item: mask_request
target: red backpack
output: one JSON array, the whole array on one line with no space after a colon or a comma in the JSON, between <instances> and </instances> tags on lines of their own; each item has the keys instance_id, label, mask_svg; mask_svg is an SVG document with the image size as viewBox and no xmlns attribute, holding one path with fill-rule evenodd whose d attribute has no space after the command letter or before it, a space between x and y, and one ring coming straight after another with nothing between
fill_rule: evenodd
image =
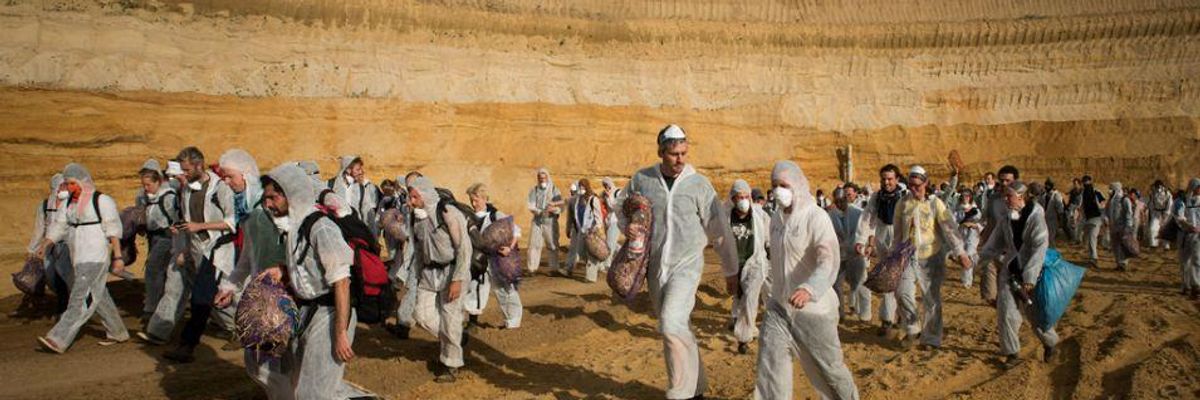
<instances>
[{"instance_id":1,"label":"red backpack","mask_svg":"<svg viewBox=\"0 0 1200 400\"><path fill-rule=\"evenodd\" d=\"M354 213L340 218L334 210L323 205L321 200L317 207L319 211L308 216L302 223L298 232L299 236L307 239L313 225L321 218L329 218L337 225L344 239L354 253L354 261L351 267L351 302L357 312L358 321L370 324L383 322L394 309L394 300L387 268L380 255L380 246L367 225ZM310 246L306 243L305 248L298 259L303 260ZM331 191L322 191L321 198Z\"/></svg>"}]
</instances>

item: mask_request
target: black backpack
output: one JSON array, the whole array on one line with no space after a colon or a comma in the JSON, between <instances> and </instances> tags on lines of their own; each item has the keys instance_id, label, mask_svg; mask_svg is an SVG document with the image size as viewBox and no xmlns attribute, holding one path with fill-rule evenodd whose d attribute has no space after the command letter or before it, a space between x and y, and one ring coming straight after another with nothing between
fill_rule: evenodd
<instances>
[{"instance_id":1,"label":"black backpack","mask_svg":"<svg viewBox=\"0 0 1200 400\"><path fill-rule=\"evenodd\" d=\"M324 197L332 191L324 190L319 196L318 207L321 211L310 214L302 221L297 235L305 240L304 249L298 258L302 262L311 246L308 239L313 225L321 218L328 218L336 224L344 239L354 252L354 261L351 267L351 304L356 310L358 321L370 324L382 323L395 309L394 295L386 266L380 256L380 246L367 225L354 213L340 218L336 213L322 205Z\"/></svg>"}]
</instances>

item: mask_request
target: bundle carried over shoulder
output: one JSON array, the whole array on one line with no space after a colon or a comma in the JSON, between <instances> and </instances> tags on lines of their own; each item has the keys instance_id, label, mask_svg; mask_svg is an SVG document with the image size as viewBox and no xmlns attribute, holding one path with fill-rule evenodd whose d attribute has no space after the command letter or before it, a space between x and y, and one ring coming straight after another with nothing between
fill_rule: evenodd
<instances>
[{"instance_id":1,"label":"bundle carried over shoulder","mask_svg":"<svg viewBox=\"0 0 1200 400\"><path fill-rule=\"evenodd\" d=\"M264 275L260 275L247 285L239 302L235 318L236 328L235 333L244 348L254 350L263 355L277 359L283 356L288 347L289 342L300 329L301 320L298 306L282 282L275 281Z\"/></svg>"},{"instance_id":2,"label":"bundle carried over shoulder","mask_svg":"<svg viewBox=\"0 0 1200 400\"><path fill-rule=\"evenodd\" d=\"M904 272L911 262L916 250L915 246L909 241L905 241L895 245L890 253L876 264L868 274L865 286L876 293L890 293L895 291Z\"/></svg>"},{"instance_id":3,"label":"bundle carried over shoulder","mask_svg":"<svg viewBox=\"0 0 1200 400\"><path fill-rule=\"evenodd\" d=\"M622 211L629 222L625 229L626 242L618 251L608 272L607 283L616 295L628 303L632 302L641 289L645 282L649 258L649 246L653 229L652 203L648 198L636 193L631 195L623 204Z\"/></svg>"},{"instance_id":4,"label":"bundle carried over shoulder","mask_svg":"<svg viewBox=\"0 0 1200 400\"><path fill-rule=\"evenodd\" d=\"M1048 249L1044 260L1042 272L1037 284L1034 289L1033 297L1035 322L1040 329L1047 330L1055 326L1058 320L1062 317L1081 283L1086 269L1073 264L1062 259L1060 253L1054 249Z\"/></svg>"},{"instance_id":5,"label":"bundle carried over shoulder","mask_svg":"<svg viewBox=\"0 0 1200 400\"><path fill-rule=\"evenodd\" d=\"M515 233L515 223L512 216L506 216L490 224L480 235L480 247L486 250L496 270L496 276L506 284L514 284L520 281L522 275L521 264L521 259L518 247L514 245L507 257L499 254L500 249L513 243Z\"/></svg>"},{"instance_id":6,"label":"bundle carried over shoulder","mask_svg":"<svg viewBox=\"0 0 1200 400\"><path fill-rule=\"evenodd\" d=\"M404 214L397 208L387 209L382 215L381 220L382 232L385 239L391 242L403 242L407 240L407 234L405 226Z\"/></svg>"},{"instance_id":7,"label":"bundle carried over shoulder","mask_svg":"<svg viewBox=\"0 0 1200 400\"><path fill-rule=\"evenodd\" d=\"M606 260L609 256L612 250L608 248L606 232L602 224L598 224L585 236L585 246L587 251L590 256L598 260Z\"/></svg>"},{"instance_id":8,"label":"bundle carried over shoulder","mask_svg":"<svg viewBox=\"0 0 1200 400\"><path fill-rule=\"evenodd\" d=\"M146 231L146 210L144 206L131 206L122 210L119 214L123 229L122 236L120 240L122 253L122 260L126 266L130 265L137 260L137 247L135 241L137 235L142 234L144 235Z\"/></svg>"}]
</instances>

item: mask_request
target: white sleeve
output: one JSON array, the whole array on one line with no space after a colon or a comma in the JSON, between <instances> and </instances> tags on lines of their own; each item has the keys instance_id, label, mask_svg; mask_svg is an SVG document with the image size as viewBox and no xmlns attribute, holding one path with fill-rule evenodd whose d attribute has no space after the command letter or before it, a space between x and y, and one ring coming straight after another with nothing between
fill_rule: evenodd
<instances>
[{"instance_id":1,"label":"white sleeve","mask_svg":"<svg viewBox=\"0 0 1200 400\"><path fill-rule=\"evenodd\" d=\"M337 282L350 277L350 268L353 263L354 257L353 251L343 238L340 232L331 220L323 218L317 222L309 236L317 257L325 271L325 282L331 286Z\"/></svg>"},{"instance_id":2,"label":"white sleeve","mask_svg":"<svg viewBox=\"0 0 1200 400\"><path fill-rule=\"evenodd\" d=\"M63 204L58 211L50 225L47 229L46 238L54 242L58 242L64 240L66 236L68 227L67 218L68 212L72 211L67 204Z\"/></svg>"},{"instance_id":3,"label":"white sleeve","mask_svg":"<svg viewBox=\"0 0 1200 400\"><path fill-rule=\"evenodd\" d=\"M831 221L827 218L810 218L808 227L812 244L817 255L817 261L813 272L806 281L801 283L795 290L804 289L808 291L815 300L823 297L833 286L840 263L840 255L837 237Z\"/></svg>"},{"instance_id":4,"label":"white sleeve","mask_svg":"<svg viewBox=\"0 0 1200 400\"><path fill-rule=\"evenodd\" d=\"M108 238L122 238L123 227L117 205L111 197L107 195L100 195L98 204L100 217L102 221L101 227L107 239Z\"/></svg>"},{"instance_id":5,"label":"white sleeve","mask_svg":"<svg viewBox=\"0 0 1200 400\"><path fill-rule=\"evenodd\" d=\"M45 220L45 213L43 205L45 203L39 203L35 211L35 218L34 231L31 240L27 249L28 253L32 254L36 252L40 246L43 240L47 235L47 231L48 227Z\"/></svg>"},{"instance_id":6,"label":"white sleeve","mask_svg":"<svg viewBox=\"0 0 1200 400\"><path fill-rule=\"evenodd\" d=\"M729 218L725 213L721 203L717 199L715 191L710 188L707 192L703 201L708 204L701 204L701 209L705 217L704 221L709 241L722 260L722 272L725 277L738 275L739 269L737 258L736 242L729 226Z\"/></svg>"}]
</instances>

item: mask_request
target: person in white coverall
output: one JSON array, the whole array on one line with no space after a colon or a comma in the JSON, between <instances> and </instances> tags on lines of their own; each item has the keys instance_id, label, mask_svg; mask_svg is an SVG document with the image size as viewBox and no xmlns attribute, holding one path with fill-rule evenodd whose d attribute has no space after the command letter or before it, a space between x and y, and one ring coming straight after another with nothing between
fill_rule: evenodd
<instances>
[{"instance_id":1,"label":"person in white coverall","mask_svg":"<svg viewBox=\"0 0 1200 400\"><path fill-rule=\"evenodd\" d=\"M73 275L69 251L65 242L59 241L52 245L46 250L44 260L44 280L54 293L56 300L54 316L61 315L66 309L68 304L70 287ZM36 258L50 226L56 218L56 214L68 205L69 195L62 173L57 173L50 179L50 192L47 198L37 204L35 215L34 232L27 248L27 258ZM25 296L22 300L32 306L34 296ZM19 315L23 310L19 308L12 315Z\"/></svg>"},{"instance_id":2,"label":"person in white coverall","mask_svg":"<svg viewBox=\"0 0 1200 400\"><path fill-rule=\"evenodd\" d=\"M1188 188L1178 200L1179 208L1174 212L1173 217L1179 225L1181 232L1181 245L1179 249L1179 258L1181 265L1181 273L1183 293L1193 300L1200 300L1200 178L1192 178L1189 182Z\"/></svg>"},{"instance_id":3,"label":"person in white coverall","mask_svg":"<svg viewBox=\"0 0 1200 400\"><path fill-rule=\"evenodd\" d=\"M752 189L746 181L739 179L734 182L730 191L730 202L722 207L727 213L721 217L721 222L727 224L735 242L739 269L738 275L729 277L731 285L735 285L732 319L733 332L738 342L738 352L745 355L748 351L748 344L758 336L757 318L761 295L768 265L767 250L770 246L769 226L771 217L758 205L751 201Z\"/></svg>"},{"instance_id":4,"label":"person in white coverall","mask_svg":"<svg viewBox=\"0 0 1200 400\"><path fill-rule=\"evenodd\" d=\"M343 380L346 364L356 357L352 347L355 333L356 317L351 301L351 266L354 261L354 254L335 222L316 208L317 189L304 171L294 163L284 163L263 177L263 202L276 228L284 234L284 265L267 266L260 272L275 280L286 282L300 309L301 326L282 359L282 368L272 368L268 363L265 368L250 372L267 391L268 399L338 399L355 398L371 395ZM234 294L232 289L253 266L239 266L238 274L222 281L220 290L214 302L216 306L228 306ZM284 382L279 375L285 372L290 378Z\"/></svg>"},{"instance_id":5,"label":"person in white coverall","mask_svg":"<svg viewBox=\"0 0 1200 400\"><path fill-rule=\"evenodd\" d=\"M563 205L562 194L552 181L549 171L545 168L540 168L536 174L537 183L529 192L527 198L527 208L532 214L530 245L527 253L528 259L527 269L531 273L536 272L539 267L543 248L549 251L549 266L551 271L559 271L559 229L558 218L561 213Z\"/></svg>"},{"instance_id":6,"label":"person in white coverall","mask_svg":"<svg viewBox=\"0 0 1200 400\"><path fill-rule=\"evenodd\" d=\"M1015 292L1020 290L1020 297L1032 300L1033 291L1041 274L1044 261L1049 245L1049 229L1045 217L1045 211L1035 198L1029 195L1028 187L1019 181L1006 186L1004 196L1008 217L997 221L998 225L981 251L987 258L999 260L997 303L998 325L1001 353L1005 356L1004 365L1011 368L1019 362L1020 341L1019 329L1025 320L1035 321L1031 304L1020 300ZM1059 337L1053 328L1045 331L1033 325L1033 332L1043 344L1043 359L1048 363L1052 358ZM1019 283L1019 287L1012 287L1013 283Z\"/></svg>"},{"instance_id":7,"label":"person in white coverall","mask_svg":"<svg viewBox=\"0 0 1200 400\"><path fill-rule=\"evenodd\" d=\"M448 206L439 211L439 196L432 181L425 177L415 178L409 189L409 201L413 209L412 233L408 244L414 249L409 258L410 268L415 268L417 279L417 293L413 316L416 324L438 338L440 346L439 359L443 367L436 377L436 382L447 383L456 381L457 369L464 365L463 355L464 349L463 316L465 312L462 295L465 291L465 283L469 281L471 256L473 251L466 218L456 207Z\"/></svg>"},{"instance_id":8,"label":"person in white coverall","mask_svg":"<svg viewBox=\"0 0 1200 400\"><path fill-rule=\"evenodd\" d=\"M768 298L757 365L754 399L791 399L793 391L793 354L798 358L806 376L822 399L854 400L859 398L852 374L844 361L838 331L838 317L839 299L832 287L836 280L840 262L839 241L828 214L816 204L809 191L808 181L798 165L789 161L781 161L774 166L772 177L778 210L771 223L770 273L773 284Z\"/></svg>"},{"instance_id":9,"label":"person in white coverall","mask_svg":"<svg viewBox=\"0 0 1200 400\"><path fill-rule=\"evenodd\" d=\"M862 209L850 203L850 197L847 193L854 193L856 189L852 184L834 190L834 199L835 205L827 210L839 240L841 261L837 281L834 285L834 289L838 294L839 299L846 298L852 316L862 321L870 321L872 317L871 292L864 284L867 278L867 260L855 251L854 246L859 221L863 214ZM849 289L847 296L842 296L842 284L843 280ZM839 315L844 315L843 308L839 308Z\"/></svg>"},{"instance_id":10,"label":"person in white coverall","mask_svg":"<svg viewBox=\"0 0 1200 400\"><path fill-rule=\"evenodd\" d=\"M689 146L684 131L676 125L669 125L658 133L657 145L661 163L641 170L633 175L625 190L630 194L641 194L652 202L653 225L647 280L653 307L658 319L658 330L663 334L664 354L668 375L667 399L702 398L706 385L699 349L690 325L690 315L696 300L696 294L704 266L704 249L709 242L720 242L715 251L721 256L724 276L728 278L737 274L736 252L731 234L720 221L721 203L710 181L686 162ZM622 225L629 222L622 216Z\"/></svg>"},{"instance_id":11,"label":"person in white coverall","mask_svg":"<svg viewBox=\"0 0 1200 400\"><path fill-rule=\"evenodd\" d=\"M125 268L121 256L120 239L123 229L115 201L109 196L96 191L91 175L82 165L72 163L67 165L62 173L66 183L69 201L65 209L56 213L35 256L44 260L47 251L57 242L65 242L73 265L73 283L71 287L67 309L46 336L37 339L43 349L60 354L70 348L81 328L95 314L99 315L106 332L106 339L99 343L105 345L123 342L129 339L129 334L106 287L107 277L110 267L113 273L121 273Z\"/></svg>"},{"instance_id":12,"label":"person in white coverall","mask_svg":"<svg viewBox=\"0 0 1200 400\"><path fill-rule=\"evenodd\" d=\"M927 173L920 165L911 167L909 175L909 192L897 206L895 214L895 240L911 242L916 249L911 264L905 270L896 289L896 297L900 306L898 326L905 332L904 346L911 347L919 340L924 345L936 350L942 345L943 323L943 308L941 287L946 277L946 254L954 255L965 268L973 267L972 261L965 251L957 230L958 226L948 206L930 192ZM916 296L918 286L921 292L920 316Z\"/></svg>"},{"instance_id":13,"label":"person in white coverall","mask_svg":"<svg viewBox=\"0 0 1200 400\"><path fill-rule=\"evenodd\" d=\"M890 163L879 170L880 190L872 193L864 209L855 233L854 246L856 253L869 260L873 257L880 259L887 257L891 252L894 240L894 216L895 206L905 194L905 190L900 186L901 173L898 167ZM880 294L879 316L881 321L880 336L886 335L896 322L897 303L894 292Z\"/></svg>"},{"instance_id":14,"label":"person in white coverall","mask_svg":"<svg viewBox=\"0 0 1200 400\"><path fill-rule=\"evenodd\" d=\"M499 273L496 261L493 257L485 255L485 262L489 265L486 271L478 277L472 276L466 291L465 307L470 317L470 324L477 324L478 316L482 314L488 303L489 290L495 293L501 311L505 318L505 329L515 329L520 326L523 310L516 283L504 283ZM475 213L474 217L480 221L479 232L481 233L493 223L508 216L490 204L487 186L477 182L466 190ZM499 250L502 256L507 256L515 247L521 235L520 227L513 223L513 243Z\"/></svg>"},{"instance_id":15,"label":"person in white coverall","mask_svg":"<svg viewBox=\"0 0 1200 400\"><path fill-rule=\"evenodd\" d=\"M351 208L368 227L372 235L379 236L379 214L378 205L381 194L380 189L366 178L363 161L359 156L353 155L339 157L340 168L338 173L328 184L331 190L342 197Z\"/></svg>"}]
</instances>

